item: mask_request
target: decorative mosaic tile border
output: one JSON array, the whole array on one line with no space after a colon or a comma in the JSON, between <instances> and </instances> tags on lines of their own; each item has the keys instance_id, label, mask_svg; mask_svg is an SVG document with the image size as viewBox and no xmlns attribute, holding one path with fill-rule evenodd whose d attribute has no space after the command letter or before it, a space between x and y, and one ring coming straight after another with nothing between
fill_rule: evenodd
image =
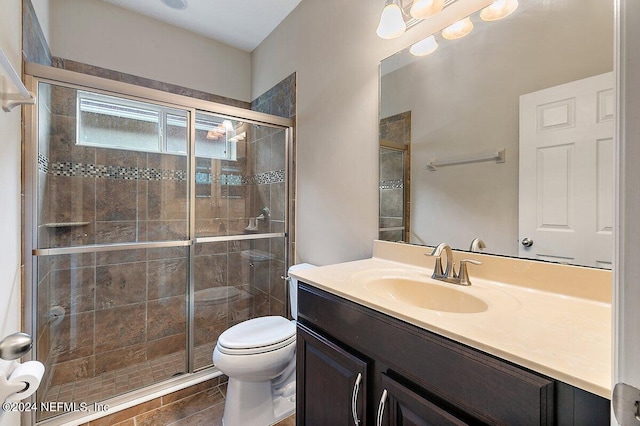
<instances>
[{"instance_id":1,"label":"decorative mosaic tile border","mask_svg":"<svg viewBox=\"0 0 640 426\"><path fill-rule=\"evenodd\" d=\"M187 181L187 170L165 170L149 168L125 167L88 164L65 162L63 163L52 163L49 167L49 174L54 176L75 177L88 177L129 180L141 180L156 181L160 180L179 181Z\"/></svg>"},{"instance_id":2,"label":"decorative mosaic tile border","mask_svg":"<svg viewBox=\"0 0 640 426\"><path fill-rule=\"evenodd\" d=\"M392 180L380 181L379 186L380 189L400 189L404 188L404 183L402 179L398 179L396 180Z\"/></svg>"},{"instance_id":3,"label":"decorative mosaic tile border","mask_svg":"<svg viewBox=\"0 0 640 426\"><path fill-rule=\"evenodd\" d=\"M253 185L262 184L269 184L280 183L285 182L285 170L276 170L278 171L273 171L262 173L256 174L258 175L248 177L248 184L255 184Z\"/></svg>"},{"instance_id":4,"label":"decorative mosaic tile border","mask_svg":"<svg viewBox=\"0 0 640 426\"><path fill-rule=\"evenodd\" d=\"M285 182L285 170L279 170L275 171L266 172L251 176L243 176L235 174L220 174L212 175L208 173L200 172L196 172L196 183L201 184L219 183L223 185L237 186L244 185L249 185L272 184Z\"/></svg>"},{"instance_id":5,"label":"decorative mosaic tile border","mask_svg":"<svg viewBox=\"0 0 640 426\"><path fill-rule=\"evenodd\" d=\"M74 177L86 177L129 180L164 181L187 181L188 175L187 170L167 170L148 168L126 167L99 165L67 162L57 163L51 163L45 155L38 153L38 169L42 172L55 176ZM219 174L211 175L210 173L196 172L196 183L203 184L219 183L223 185L237 186L246 185L271 184L285 182L285 170L277 170L258 174L254 176L245 176L230 174Z\"/></svg>"},{"instance_id":6,"label":"decorative mosaic tile border","mask_svg":"<svg viewBox=\"0 0 640 426\"><path fill-rule=\"evenodd\" d=\"M38 170L47 174L49 173L49 160L46 156L41 153L38 153Z\"/></svg>"}]
</instances>

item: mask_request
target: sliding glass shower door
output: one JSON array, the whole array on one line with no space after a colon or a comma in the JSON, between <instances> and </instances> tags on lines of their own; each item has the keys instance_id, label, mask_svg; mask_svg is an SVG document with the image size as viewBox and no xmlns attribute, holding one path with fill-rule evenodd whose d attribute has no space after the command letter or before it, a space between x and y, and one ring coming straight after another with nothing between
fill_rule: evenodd
<instances>
[{"instance_id":1,"label":"sliding glass shower door","mask_svg":"<svg viewBox=\"0 0 640 426\"><path fill-rule=\"evenodd\" d=\"M244 320L265 315L285 315L286 300L284 278L286 270L285 214L286 208L286 130L240 121L198 112L196 116L195 161L195 255L194 267L195 289L195 369L212 365L211 355L218 337L227 328ZM198 122L218 122L219 129L231 129L226 147L215 134L198 131ZM209 154L214 150L225 153L223 157Z\"/></svg>"},{"instance_id":2,"label":"sliding glass shower door","mask_svg":"<svg viewBox=\"0 0 640 426\"><path fill-rule=\"evenodd\" d=\"M29 198L32 205L32 288L35 321L33 329L37 357L47 369L37 396L38 402L97 402L212 366L211 356L218 337L229 326L260 315L285 315L287 176L287 127L262 123L181 105L101 92L64 83L42 82L38 83L37 134L32 160L33 187ZM38 412L37 421L64 413Z\"/></svg>"}]
</instances>

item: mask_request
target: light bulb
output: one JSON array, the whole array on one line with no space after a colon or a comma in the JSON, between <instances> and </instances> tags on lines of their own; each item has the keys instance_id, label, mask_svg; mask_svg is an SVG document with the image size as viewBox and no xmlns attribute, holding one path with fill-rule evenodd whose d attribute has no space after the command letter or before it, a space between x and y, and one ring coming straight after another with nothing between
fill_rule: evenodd
<instances>
[{"instance_id":1,"label":"light bulb","mask_svg":"<svg viewBox=\"0 0 640 426\"><path fill-rule=\"evenodd\" d=\"M410 10L411 16L417 19L425 19L430 17L440 12L444 7L444 0L414 0L413 4Z\"/></svg>"},{"instance_id":2,"label":"light bulb","mask_svg":"<svg viewBox=\"0 0 640 426\"><path fill-rule=\"evenodd\" d=\"M473 28L473 24L469 17L467 17L459 21L442 30L442 37L448 40L452 40L461 38L467 35L471 32Z\"/></svg>"},{"instance_id":3,"label":"light bulb","mask_svg":"<svg viewBox=\"0 0 640 426\"><path fill-rule=\"evenodd\" d=\"M410 49L410 53L415 56L424 56L428 55L433 52L438 48L438 44L435 39L433 35L432 35L412 45Z\"/></svg>"},{"instance_id":4,"label":"light bulb","mask_svg":"<svg viewBox=\"0 0 640 426\"><path fill-rule=\"evenodd\" d=\"M226 129L224 130L230 131L234 129L232 122L229 120L224 120L222 124L222 126Z\"/></svg>"},{"instance_id":5,"label":"light bulb","mask_svg":"<svg viewBox=\"0 0 640 426\"><path fill-rule=\"evenodd\" d=\"M489 6L483 9L480 14L481 19L485 21L494 21L502 19L508 16L516 10L519 4L517 0L497 0Z\"/></svg>"},{"instance_id":6,"label":"light bulb","mask_svg":"<svg viewBox=\"0 0 640 426\"><path fill-rule=\"evenodd\" d=\"M392 39L401 36L406 30L406 25L402 15L402 9L395 3L390 3L385 6L382 12L379 24L376 31L377 35L381 38L386 39Z\"/></svg>"}]
</instances>

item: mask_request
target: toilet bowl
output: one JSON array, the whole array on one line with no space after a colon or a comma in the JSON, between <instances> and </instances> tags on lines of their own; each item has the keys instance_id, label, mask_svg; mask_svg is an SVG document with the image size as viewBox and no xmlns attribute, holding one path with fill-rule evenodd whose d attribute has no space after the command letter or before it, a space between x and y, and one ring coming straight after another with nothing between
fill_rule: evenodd
<instances>
[{"instance_id":1,"label":"toilet bowl","mask_svg":"<svg viewBox=\"0 0 640 426\"><path fill-rule=\"evenodd\" d=\"M251 319L238 324L228 329L220 335L213 353L213 362L218 369L229 377L223 420L224 426L267 426L287 417L295 411L295 362L297 303L297 280L292 277L289 281L289 297L293 322L281 316L268 316ZM309 264L302 264L289 267L289 272L315 267Z\"/></svg>"}]
</instances>

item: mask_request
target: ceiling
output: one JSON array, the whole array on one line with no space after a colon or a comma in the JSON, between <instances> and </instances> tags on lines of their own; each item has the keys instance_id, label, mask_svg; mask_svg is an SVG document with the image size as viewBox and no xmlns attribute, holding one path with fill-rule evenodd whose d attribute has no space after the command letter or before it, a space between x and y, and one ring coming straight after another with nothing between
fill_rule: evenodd
<instances>
[{"instance_id":1,"label":"ceiling","mask_svg":"<svg viewBox=\"0 0 640 426\"><path fill-rule=\"evenodd\" d=\"M185 29L248 52L253 51L284 19L302 0L186 0L189 6L183 10L172 9L159 0L102 0L112 4Z\"/></svg>"}]
</instances>

